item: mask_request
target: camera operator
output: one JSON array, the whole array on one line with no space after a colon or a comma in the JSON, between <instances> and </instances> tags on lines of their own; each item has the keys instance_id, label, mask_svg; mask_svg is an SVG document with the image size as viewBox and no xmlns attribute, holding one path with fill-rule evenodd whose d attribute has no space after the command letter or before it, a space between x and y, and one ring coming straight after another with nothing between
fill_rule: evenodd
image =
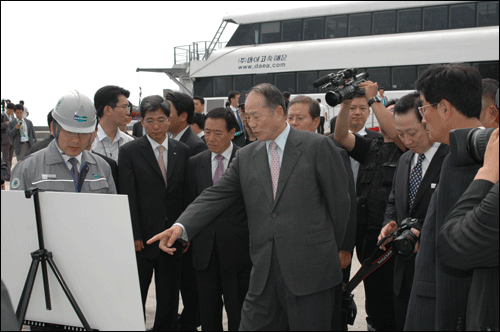
<instances>
[{"instance_id":1,"label":"camera operator","mask_svg":"<svg viewBox=\"0 0 500 332\"><path fill-rule=\"evenodd\" d=\"M464 329L467 296L470 286L471 272L451 268L436 260L435 246L437 233L443 225L448 213L472 181L479 168L477 165L469 166L456 166L452 164L451 153L444 158L438 185L431 199L421 232L419 252L415 260L415 271L405 324L405 330L449 330ZM420 93L423 104L419 109L423 118L422 122L426 127L432 140L450 145L450 131L454 129L480 127L481 98L482 94L480 73L476 68L463 64L453 64L449 65L432 65L417 79L416 88Z\"/></svg>"},{"instance_id":2,"label":"camera operator","mask_svg":"<svg viewBox=\"0 0 500 332\"><path fill-rule=\"evenodd\" d=\"M394 120L400 140L411 150L404 153L397 164L391 193L388 200L382 230L379 236L378 240L388 236L397 230L406 218L415 218L422 221L425 217L431 197L438 182L443 160L449 151L449 147L444 144L436 143L430 139L425 127L421 122L422 118L418 110L421 105L419 92L414 92L400 98L394 108ZM408 258L396 254L394 272L394 304L397 330L403 330L405 321L415 266L415 254ZM384 242L380 249L386 250L386 245L394 239L391 237ZM411 228L412 233L418 237L420 228ZM416 253L419 244L415 242Z\"/></svg>"},{"instance_id":3,"label":"camera operator","mask_svg":"<svg viewBox=\"0 0 500 332\"><path fill-rule=\"evenodd\" d=\"M356 251L358 258L362 263L376 249L377 239L381 229L388 197L391 191L394 172L398 160L406 149L397 136L392 114L383 106L380 99L376 97L378 90L377 84L369 81L359 83L360 91L351 98L344 101L338 114L334 136L335 140L341 144L352 158L361 163L365 172L358 179L356 186L357 192L357 214ZM364 280L366 302L367 322L369 329L373 328L377 330L395 330L395 323L392 292L392 263L391 260ZM358 108L367 109L371 106L380 122L385 124L381 129L384 136L384 140L365 138L349 132L349 117L356 113Z\"/></svg>"},{"instance_id":4,"label":"camera operator","mask_svg":"<svg viewBox=\"0 0 500 332\"><path fill-rule=\"evenodd\" d=\"M438 260L444 264L456 269L473 270L472 281L467 301L466 330L499 330L499 324L499 230L499 131L497 127L490 138L484 158L484 165L480 168L473 181L463 195L455 205L447 217L445 223L438 235L436 251Z\"/></svg>"}]
</instances>

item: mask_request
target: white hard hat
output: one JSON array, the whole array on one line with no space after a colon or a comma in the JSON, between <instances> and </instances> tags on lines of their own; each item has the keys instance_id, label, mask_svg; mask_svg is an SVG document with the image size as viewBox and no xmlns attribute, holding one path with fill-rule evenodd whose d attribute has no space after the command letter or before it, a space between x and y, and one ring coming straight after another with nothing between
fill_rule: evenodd
<instances>
[{"instance_id":1,"label":"white hard hat","mask_svg":"<svg viewBox=\"0 0 500 332\"><path fill-rule=\"evenodd\" d=\"M52 113L53 117L62 128L68 132L81 133L91 133L95 130L96 122L96 114L94 105L91 99L75 90L67 93L60 98Z\"/></svg>"}]
</instances>

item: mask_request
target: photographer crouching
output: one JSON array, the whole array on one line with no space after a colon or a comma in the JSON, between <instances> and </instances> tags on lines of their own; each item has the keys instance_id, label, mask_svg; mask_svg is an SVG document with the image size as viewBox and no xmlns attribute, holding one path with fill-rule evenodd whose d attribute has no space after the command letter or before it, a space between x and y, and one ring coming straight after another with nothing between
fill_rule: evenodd
<instances>
[{"instance_id":1,"label":"photographer crouching","mask_svg":"<svg viewBox=\"0 0 500 332\"><path fill-rule=\"evenodd\" d=\"M499 132L498 127L492 134L489 140L484 157L484 163L468 188L452 209L438 235L436 246L437 258L444 264L453 268L465 270L473 270L472 281L467 302L466 321L466 330L499 330L499 324L499 193Z\"/></svg>"}]
</instances>

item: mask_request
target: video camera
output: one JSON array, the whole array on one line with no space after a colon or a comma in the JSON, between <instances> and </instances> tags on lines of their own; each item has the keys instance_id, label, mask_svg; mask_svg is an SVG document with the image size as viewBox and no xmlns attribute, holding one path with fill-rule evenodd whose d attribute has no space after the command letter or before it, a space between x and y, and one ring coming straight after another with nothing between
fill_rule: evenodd
<instances>
[{"instance_id":1,"label":"video camera","mask_svg":"<svg viewBox=\"0 0 500 332\"><path fill-rule=\"evenodd\" d=\"M326 103L333 107L341 103L346 99L350 99L360 90L359 83L365 82L369 75L366 71L361 71L358 75L358 68L348 68L335 73L331 73L313 82L313 86L314 88L321 86L323 90L332 86L333 86L332 91L328 91L325 96Z\"/></svg>"}]
</instances>

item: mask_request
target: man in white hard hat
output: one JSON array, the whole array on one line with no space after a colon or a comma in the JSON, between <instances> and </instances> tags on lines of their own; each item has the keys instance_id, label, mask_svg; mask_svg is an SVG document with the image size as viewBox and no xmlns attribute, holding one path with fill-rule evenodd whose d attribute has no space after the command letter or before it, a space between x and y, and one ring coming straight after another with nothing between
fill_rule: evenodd
<instances>
[{"instance_id":1,"label":"man in white hard hat","mask_svg":"<svg viewBox=\"0 0 500 332\"><path fill-rule=\"evenodd\" d=\"M116 194L116 189L109 165L100 157L85 150L89 143L96 124L96 115L93 102L87 97L77 91L71 91L62 96L53 110L53 120L51 124L51 130L54 134L55 139L46 148L28 156L17 164L12 171L10 188L14 190L26 190L33 187L48 191L82 192L91 193L105 193Z\"/></svg>"}]
</instances>

